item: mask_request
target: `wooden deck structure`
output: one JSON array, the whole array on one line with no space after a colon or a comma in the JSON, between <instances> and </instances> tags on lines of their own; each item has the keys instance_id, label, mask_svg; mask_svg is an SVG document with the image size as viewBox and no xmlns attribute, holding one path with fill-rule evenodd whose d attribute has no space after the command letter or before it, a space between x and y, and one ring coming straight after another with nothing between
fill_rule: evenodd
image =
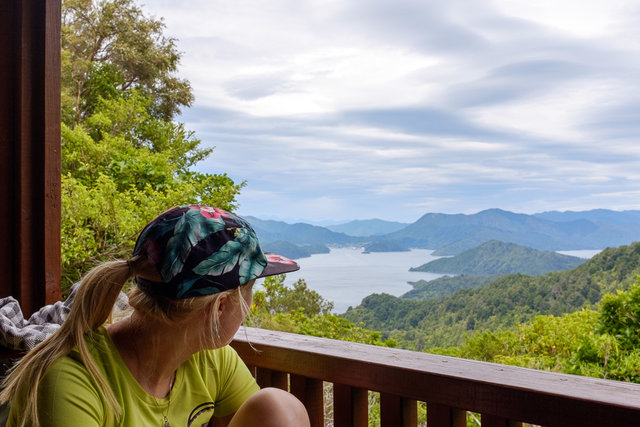
<instances>
[{"instance_id":1,"label":"wooden deck structure","mask_svg":"<svg viewBox=\"0 0 640 427\"><path fill-rule=\"evenodd\" d=\"M466 411L481 413L481 427L514 427L526 423L550 427L590 426L597 427L640 426L640 384L635 384L541 371L497 364L347 342L251 328L238 331L232 344L252 369L261 386L272 386L291 391L305 403L314 426L368 426L368 391L380 392L381 426L417 426L417 402L427 402L427 427L466 427ZM324 383L333 386L333 402L324 402ZM325 419L325 404L333 404L333 418Z\"/></svg>"},{"instance_id":2,"label":"wooden deck structure","mask_svg":"<svg viewBox=\"0 0 640 427\"><path fill-rule=\"evenodd\" d=\"M288 389L302 400L308 408L314 426L368 426L367 404L369 391L380 392L382 426L416 426L416 401L426 402L428 427L461 427L466 425L466 411L480 412L482 426L516 426L523 422L552 427L565 426L623 427L640 425L640 385L558 374L420 353L248 328L237 335L233 345L254 372L260 384ZM60 0L0 0L0 11L0 173L0 298L11 295L19 299L26 315L60 298ZM333 397L333 418L325 420L323 388L330 383Z\"/></svg>"}]
</instances>

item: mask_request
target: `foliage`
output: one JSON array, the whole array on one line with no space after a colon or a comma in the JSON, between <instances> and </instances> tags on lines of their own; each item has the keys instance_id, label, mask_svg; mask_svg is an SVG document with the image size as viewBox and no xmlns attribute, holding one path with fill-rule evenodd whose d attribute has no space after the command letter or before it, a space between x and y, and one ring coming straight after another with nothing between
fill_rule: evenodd
<instances>
[{"instance_id":1,"label":"foliage","mask_svg":"<svg viewBox=\"0 0 640 427\"><path fill-rule=\"evenodd\" d=\"M299 312L306 316L310 316L329 313L333 308L333 303L325 300L315 291L308 289L306 282L301 279L294 283L293 288L286 287L284 283L286 275L282 274L280 275L266 277L262 286L264 290L258 290L254 292L253 299L255 305L269 314Z\"/></svg>"},{"instance_id":2,"label":"foliage","mask_svg":"<svg viewBox=\"0 0 640 427\"><path fill-rule=\"evenodd\" d=\"M467 275L463 274L455 276L445 276L429 281L421 280L414 282L409 282L414 289L403 294L401 298L410 299L429 299L451 295L460 290L465 289L483 286L497 279L498 275L483 276Z\"/></svg>"},{"instance_id":3,"label":"foliage","mask_svg":"<svg viewBox=\"0 0 640 427\"><path fill-rule=\"evenodd\" d=\"M354 323L363 323L366 328L379 330L397 340L401 347L420 350L426 347L461 345L467 336L486 330L504 329L532 319L538 315L560 315L576 311L601 301L602 295L617 289L627 289L640 273L640 242L633 245L607 249L573 270L546 274L541 276L511 275L503 276L485 286L461 290L452 295L428 300L410 300L383 294L376 294L366 297L359 306L344 313L344 317Z\"/></svg>"},{"instance_id":4,"label":"foliage","mask_svg":"<svg viewBox=\"0 0 640 427\"><path fill-rule=\"evenodd\" d=\"M551 251L542 251L514 244L492 240L486 242L479 246L452 257L442 258L434 260L415 268L411 268L411 271L419 271L456 274L485 275L500 275L521 273L531 275L537 275L555 271L567 270L576 267L586 260L580 258L561 254Z\"/></svg>"},{"instance_id":5,"label":"foliage","mask_svg":"<svg viewBox=\"0 0 640 427\"><path fill-rule=\"evenodd\" d=\"M600 308L599 331L615 337L622 351L633 351L640 348L640 277L638 282L630 287L628 291L605 295Z\"/></svg>"},{"instance_id":6,"label":"foliage","mask_svg":"<svg viewBox=\"0 0 640 427\"><path fill-rule=\"evenodd\" d=\"M147 222L161 212L173 206L190 203L202 203L230 210L236 208L235 197L245 183L236 184L227 175L194 172L190 168L208 156L212 150L200 148L200 141L180 123L173 120L182 107L188 106L193 98L188 82L175 76L180 56L176 49L175 40L163 36L164 23L145 16L132 0L108 0L97 2L86 0L65 0L63 4L62 66L62 238L63 290L67 288L98 261L129 256L137 234Z\"/></svg>"},{"instance_id":7,"label":"foliage","mask_svg":"<svg viewBox=\"0 0 640 427\"><path fill-rule=\"evenodd\" d=\"M285 275L265 277L263 286L264 290L258 290L254 292L251 315L246 322L251 326L256 326L261 328L341 340L394 347L396 343L391 339L384 340L380 332L367 330L329 312L333 309L333 303L325 300L315 291L308 289L304 280L300 279L290 289L284 285Z\"/></svg>"},{"instance_id":8,"label":"foliage","mask_svg":"<svg viewBox=\"0 0 640 427\"><path fill-rule=\"evenodd\" d=\"M62 36L63 116L74 124L78 124L95 111L100 98L112 98L123 92L136 89L152 102L150 109L154 117L170 120L184 106L190 105L193 99L189 82L175 75L180 57L176 47L176 40L163 36L164 24L161 20L146 17L133 0L64 0L62 15Z\"/></svg>"},{"instance_id":9,"label":"foliage","mask_svg":"<svg viewBox=\"0 0 640 427\"><path fill-rule=\"evenodd\" d=\"M640 318L635 315L639 312L640 292L640 277L637 283L631 286L628 291L605 295L598 310L585 309L560 316L537 316L533 320L510 329L495 332L485 331L467 339L460 347L447 349L433 348L430 352L539 369L632 382L640 382Z\"/></svg>"}]
</instances>

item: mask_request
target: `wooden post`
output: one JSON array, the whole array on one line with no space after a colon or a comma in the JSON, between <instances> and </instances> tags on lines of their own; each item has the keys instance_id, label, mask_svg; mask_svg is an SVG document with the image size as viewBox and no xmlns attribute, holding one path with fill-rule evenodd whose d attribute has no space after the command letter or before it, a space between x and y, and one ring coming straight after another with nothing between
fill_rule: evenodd
<instances>
[{"instance_id":1,"label":"wooden post","mask_svg":"<svg viewBox=\"0 0 640 427\"><path fill-rule=\"evenodd\" d=\"M387 393L380 393L380 403L381 425L382 427L391 426L414 427L417 425L417 401L409 399L404 399L399 396Z\"/></svg>"},{"instance_id":2,"label":"wooden post","mask_svg":"<svg viewBox=\"0 0 640 427\"><path fill-rule=\"evenodd\" d=\"M466 411L461 410L442 405L431 403L427 403L427 425L437 427L466 427Z\"/></svg>"},{"instance_id":3,"label":"wooden post","mask_svg":"<svg viewBox=\"0 0 640 427\"><path fill-rule=\"evenodd\" d=\"M288 374L283 372L262 368L257 368L255 377L258 384L261 388L269 387L273 387L281 389L289 392Z\"/></svg>"},{"instance_id":4,"label":"wooden post","mask_svg":"<svg viewBox=\"0 0 640 427\"><path fill-rule=\"evenodd\" d=\"M334 384L333 388L334 400L334 427L368 427L368 394L367 390L359 388L354 388L339 384Z\"/></svg>"},{"instance_id":5,"label":"wooden post","mask_svg":"<svg viewBox=\"0 0 640 427\"><path fill-rule=\"evenodd\" d=\"M291 393L295 395L305 406L309 415L311 427L324 427L324 408L323 381L304 377L296 375L290 375L290 381Z\"/></svg>"},{"instance_id":6,"label":"wooden post","mask_svg":"<svg viewBox=\"0 0 640 427\"><path fill-rule=\"evenodd\" d=\"M481 414L481 427L522 427L522 422L511 421L504 418L488 414Z\"/></svg>"},{"instance_id":7,"label":"wooden post","mask_svg":"<svg viewBox=\"0 0 640 427\"><path fill-rule=\"evenodd\" d=\"M2 152L0 156L0 250L0 297L12 295L20 301L25 317L44 305L59 300L61 295L60 214L60 56L61 0L1 0L0 6L0 145Z\"/></svg>"}]
</instances>

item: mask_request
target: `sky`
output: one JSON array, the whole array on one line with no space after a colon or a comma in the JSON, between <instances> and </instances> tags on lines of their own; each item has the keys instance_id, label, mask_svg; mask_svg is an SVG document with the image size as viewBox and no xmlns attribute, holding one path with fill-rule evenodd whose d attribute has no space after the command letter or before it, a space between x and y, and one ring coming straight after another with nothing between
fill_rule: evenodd
<instances>
[{"instance_id":1,"label":"sky","mask_svg":"<svg viewBox=\"0 0 640 427\"><path fill-rule=\"evenodd\" d=\"M227 174L237 182L247 182L238 199L240 214L263 218L326 224L373 218L410 223L429 212L470 214L495 207L523 214L553 210L640 209L640 2L620 0L352 0L136 0L146 14L164 18L167 36L175 37L182 56L179 74L191 82L196 102L179 117L206 147L215 147L212 156L195 166L198 171Z\"/></svg>"}]
</instances>

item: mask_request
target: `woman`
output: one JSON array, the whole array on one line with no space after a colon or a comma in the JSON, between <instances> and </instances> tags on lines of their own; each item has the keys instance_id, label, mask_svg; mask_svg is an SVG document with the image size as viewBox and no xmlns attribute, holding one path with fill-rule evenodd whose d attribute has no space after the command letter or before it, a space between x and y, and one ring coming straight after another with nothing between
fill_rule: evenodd
<instances>
[{"instance_id":1,"label":"woman","mask_svg":"<svg viewBox=\"0 0 640 427\"><path fill-rule=\"evenodd\" d=\"M248 312L255 278L297 270L298 266L293 261L277 256L269 258L261 251L254 231L243 219L223 210L202 206L183 206L166 211L146 226L139 236L131 260L107 262L93 269L82 279L68 317L58 331L22 358L4 382L0 401L12 403L8 426L199 426L301 426L310 425L303 405L289 393L276 389L260 390L247 368L232 348L228 345ZM105 327L124 284L132 276L136 284L129 296L132 314Z\"/></svg>"}]
</instances>

